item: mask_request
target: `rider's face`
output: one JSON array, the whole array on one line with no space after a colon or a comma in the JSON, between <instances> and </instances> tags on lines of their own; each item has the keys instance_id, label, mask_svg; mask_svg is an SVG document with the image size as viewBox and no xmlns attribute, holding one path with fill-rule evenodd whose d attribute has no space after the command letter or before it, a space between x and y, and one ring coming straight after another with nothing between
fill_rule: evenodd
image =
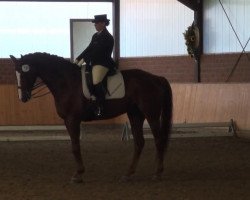
<instances>
[{"instance_id":1,"label":"rider's face","mask_svg":"<svg viewBox=\"0 0 250 200\"><path fill-rule=\"evenodd\" d=\"M98 32L103 30L105 27L105 22L96 22L95 25L95 27Z\"/></svg>"}]
</instances>

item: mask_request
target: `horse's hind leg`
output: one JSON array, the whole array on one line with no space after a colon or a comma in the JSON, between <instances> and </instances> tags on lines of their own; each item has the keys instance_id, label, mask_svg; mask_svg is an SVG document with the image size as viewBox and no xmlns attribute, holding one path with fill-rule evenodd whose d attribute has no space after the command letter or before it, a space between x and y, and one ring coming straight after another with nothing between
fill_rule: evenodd
<instances>
[{"instance_id":1,"label":"horse's hind leg","mask_svg":"<svg viewBox=\"0 0 250 200\"><path fill-rule=\"evenodd\" d=\"M161 132L160 127L160 121L158 117L157 119L153 120L152 119L148 119L148 122L150 126L152 132L155 140L156 152L157 165L156 172L154 178L155 179L160 179L161 177L161 175L164 169L164 158L166 146L166 139Z\"/></svg>"},{"instance_id":2,"label":"horse's hind leg","mask_svg":"<svg viewBox=\"0 0 250 200\"><path fill-rule=\"evenodd\" d=\"M76 172L71 179L71 181L75 183L79 183L83 181L82 178L82 174L83 174L85 170L83 164L81 153L80 144L80 123L78 120L68 119L70 120L65 120L65 124L71 139L72 147L72 152L75 158L76 163L77 167L77 171Z\"/></svg>"},{"instance_id":3,"label":"horse's hind leg","mask_svg":"<svg viewBox=\"0 0 250 200\"><path fill-rule=\"evenodd\" d=\"M123 178L125 180L126 180L130 179L131 175L132 175L135 173L136 169L141 153L144 146L145 141L143 135L143 123L145 119L144 115L136 108L134 108L134 109L128 112L128 117L130 122L131 128L132 133L134 141L134 152L132 162L126 174Z\"/></svg>"}]
</instances>

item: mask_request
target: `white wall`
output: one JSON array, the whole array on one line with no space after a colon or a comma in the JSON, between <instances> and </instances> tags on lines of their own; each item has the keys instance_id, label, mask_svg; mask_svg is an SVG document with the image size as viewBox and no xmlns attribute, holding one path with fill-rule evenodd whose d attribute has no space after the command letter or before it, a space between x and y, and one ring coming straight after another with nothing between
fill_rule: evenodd
<instances>
[{"instance_id":1,"label":"white wall","mask_svg":"<svg viewBox=\"0 0 250 200\"><path fill-rule=\"evenodd\" d=\"M76 57L80 55L84 49L88 46L91 41L93 35L96 31L91 21L81 20L72 20L71 23L71 35L72 39L71 48L71 59L73 62L76 58Z\"/></svg>"},{"instance_id":2,"label":"white wall","mask_svg":"<svg viewBox=\"0 0 250 200\"><path fill-rule=\"evenodd\" d=\"M204 53L218 53L237 52L241 52L242 48L235 35L223 10L221 4L220 6L219 0L204 0ZM232 24L236 31L243 46L245 45L250 36L250 0L221 0L222 3L232 23ZM250 42L245 50L250 52Z\"/></svg>"},{"instance_id":3,"label":"white wall","mask_svg":"<svg viewBox=\"0 0 250 200\"><path fill-rule=\"evenodd\" d=\"M103 14L107 14L108 18L112 20L112 6L112 2L0 2L0 58L8 58L10 54L18 57L22 54L37 52L37 51L50 53L65 57L70 59L70 19L80 18L85 19L90 19L94 18L94 15ZM112 29L112 21L111 21L109 28Z\"/></svg>"},{"instance_id":4,"label":"white wall","mask_svg":"<svg viewBox=\"0 0 250 200\"><path fill-rule=\"evenodd\" d=\"M121 22L120 27L120 53L121 57L150 56L173 55L187 54L183 33L189 25L191 25L193 21L193 11L183 5L176 0L120 0L120 18Z\"/></svg>"}]
</instances>

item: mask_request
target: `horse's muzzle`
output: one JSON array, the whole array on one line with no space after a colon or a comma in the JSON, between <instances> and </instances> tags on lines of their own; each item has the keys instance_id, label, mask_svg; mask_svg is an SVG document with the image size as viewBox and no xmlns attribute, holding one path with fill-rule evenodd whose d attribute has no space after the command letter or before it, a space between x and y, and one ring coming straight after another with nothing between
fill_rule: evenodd
<instances>
[{"instance_id":1,"label":"horse's muzzle","mask_svg":"<svg viewBox=\"0 0 250 200\"><path fill-rule=\"evenodd\" d=\"M26 102L30 100L31 98L31 92L27 91L23 91L22 94L21 101L25 103Z\"/></svg>"}]
</instances>

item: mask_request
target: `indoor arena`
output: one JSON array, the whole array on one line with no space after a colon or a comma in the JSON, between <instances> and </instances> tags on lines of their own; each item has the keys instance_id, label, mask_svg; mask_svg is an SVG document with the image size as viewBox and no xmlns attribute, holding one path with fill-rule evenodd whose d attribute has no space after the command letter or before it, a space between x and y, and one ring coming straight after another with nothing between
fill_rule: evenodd
<instances>
[{"instance_id":1,"label":"indoor arena","mask_svg":"<svg viewBox=\"0 0 250 200\"><path fill-rule=\"evenodd\" d=\"M16 1L0 1L0 174L0 200L170 200L250 200L250 195L250 0L95 0L63 1L36 0Z\"/></svg>"}]
</instances>

